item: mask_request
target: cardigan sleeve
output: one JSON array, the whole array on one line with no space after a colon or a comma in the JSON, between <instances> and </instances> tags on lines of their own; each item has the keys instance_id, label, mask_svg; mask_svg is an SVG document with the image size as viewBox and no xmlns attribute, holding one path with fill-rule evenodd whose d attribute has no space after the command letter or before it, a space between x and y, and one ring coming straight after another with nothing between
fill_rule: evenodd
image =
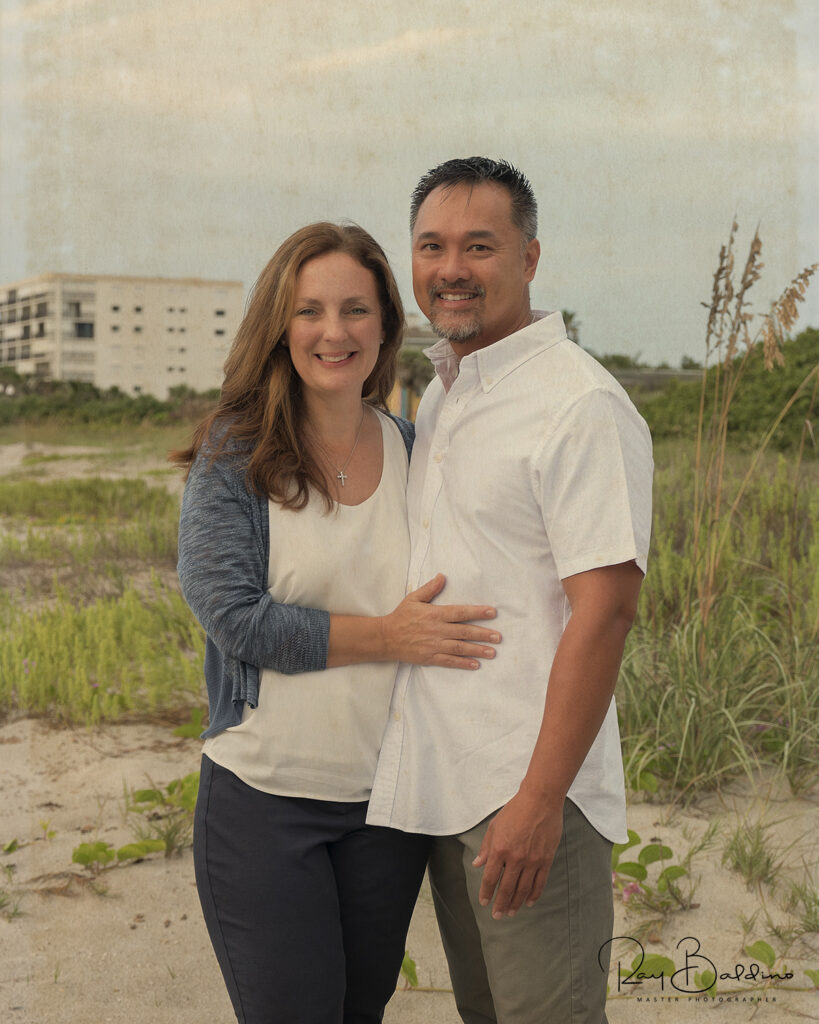
<instances>
[{"instance_id":1,"label":"cardigan sleeve","mask_svg":"<svg viewBox=\"0 0 819 1024\"><path fill-rule=\"evenodd\" d=\"M241 457L229 454L212 459L201 452L191 469L183 496L179 530L178 573L183 595L200 624L223 655L260 668L268 668L288 674L320 670L326 668L330 617L327 611L275 603L267 590L267 564L262 517L267 515L266 503L249 494L244 484L244 467Z\"/></svg>"}]
</instances>

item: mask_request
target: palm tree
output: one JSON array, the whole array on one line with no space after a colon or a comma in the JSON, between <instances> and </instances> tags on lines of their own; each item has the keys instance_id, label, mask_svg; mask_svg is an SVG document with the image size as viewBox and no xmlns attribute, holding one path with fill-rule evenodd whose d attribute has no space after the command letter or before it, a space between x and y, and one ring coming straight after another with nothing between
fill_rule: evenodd
<instances>
[{"instance_id":1,"label":"palm tree","mask_svg":"<svg viewBox=\"0 0 819 1024\"><path fill-rule=\"evenodd\" d=\"M575 343L579 344L579 329L582 323L578 320L575 312L563 309L562 314L568 338Z\"/></svg>"}]
</instances>

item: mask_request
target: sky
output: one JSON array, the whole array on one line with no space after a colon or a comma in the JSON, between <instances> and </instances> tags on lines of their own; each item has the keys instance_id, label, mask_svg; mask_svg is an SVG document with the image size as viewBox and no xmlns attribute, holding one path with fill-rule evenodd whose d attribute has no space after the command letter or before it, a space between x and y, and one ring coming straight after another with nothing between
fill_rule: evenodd
<instances>
[{"instance_id":1,"label":"sky","mask_svg":"<svg viewBox=\"0 0 819 1024\"><path fill-rule=\"evenodd\" d=\"M530 177L539 201L542 258L531 293L534 307L574 311L584 347L678 366L682 355L701 360L707 300L718 253L737 215L739 261L758 226L767 271L754 290L756 310L762 313L803 266L819 260L819 9L813 0L524 0L512 5L495 0L386 0L332 5L320 0L0 0L0 285L46 271L240 279L248 290L279 243L295 228L316 219L354 220L373 232L390 256L408 310L413 311L407 219L409 194L424 171L449 157L479 154L510 159ZM819 281L809 294L799 326L819 325Z\"/></svg>"}]
</instances>

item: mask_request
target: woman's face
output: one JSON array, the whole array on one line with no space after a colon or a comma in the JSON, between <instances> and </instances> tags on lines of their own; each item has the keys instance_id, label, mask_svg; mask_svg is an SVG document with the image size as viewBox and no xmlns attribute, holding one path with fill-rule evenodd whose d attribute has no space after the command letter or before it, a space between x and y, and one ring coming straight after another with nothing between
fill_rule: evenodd
<instances>
[{"instance_id":1,"label":"woman's face","mask_svg":"<svg viewBox=\"0 0 819 1024\"><path fill-rule=\"evenodd\" d=\"M305 393L324 398L331 394L362 393L363 385L376 365L382 337L382 318L375 275L346 253L332 252L313 258L303 265L296 278L293 312L286 332L292 364L302 381Z\"/></svg>"}]
</instances>

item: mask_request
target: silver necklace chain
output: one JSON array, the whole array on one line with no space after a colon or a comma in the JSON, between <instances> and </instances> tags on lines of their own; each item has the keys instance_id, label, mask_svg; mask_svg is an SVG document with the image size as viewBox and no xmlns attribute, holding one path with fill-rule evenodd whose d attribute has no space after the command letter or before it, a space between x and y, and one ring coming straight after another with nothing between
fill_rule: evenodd
<instances>
[{"instance_id":1,"label":"silver necklace chain","mask_svg":"<svg viewBox=\"0 0 819 1024\"><path fill-rule=\"evenodd\" d=\"M336 470L336 478L340 483L343 488L345 486L348 475L345 471L350 462L357 447L360 438L366 407L362 404L362 410L353 446L342 466ZM323 444L315 433L313 432L314 439L328 463L332 466L334 461Z\"/></svg>"}]
</instances>

